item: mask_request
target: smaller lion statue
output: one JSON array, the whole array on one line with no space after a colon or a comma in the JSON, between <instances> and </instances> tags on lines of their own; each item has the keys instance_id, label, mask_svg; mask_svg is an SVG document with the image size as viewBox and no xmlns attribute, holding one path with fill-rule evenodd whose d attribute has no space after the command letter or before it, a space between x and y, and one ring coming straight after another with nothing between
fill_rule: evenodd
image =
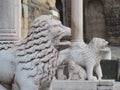
<instances>
[{"instance_id":1,"label":"smaller lion statue","mask_svg":"<svg viewBox=\"0 0 120 90\"><path fill-rule=\"evenodd\" d=\"M72 78L72 76L73 74L77 74L81 80L85 80L87 78L85 70L78 65L73 61L70 61L68 64L68 68L69 76L68 80L71 80Z\"/></svg>"},{"instance_id":2,"label":"smaller lion statue","mask_svg":"<svg viewBox=\"0 0 120 90\"><path fill-rule=\"evenodd\" d=\"M57 62L58 67L63 64L67 64L68 65L70 61L74 61L77 64L82 68L81 70L85 68L87 70L85 70L87 74L87 79L90 80L101 80L102 76L103 76L102 73L100 62L101 60L105 58L105 59L109 58L108 59L112 58L109 56L111 55L111 51L109 47L107 47L108 43L109 42L104 39L100 38L93 38L89 44L82 47L79 47L79 45L75 47L76 46L72 46L66 49L59 52L59 54ZM93 76L93 70L96 73L97 77Z\"/></svg>"}]
</instances>

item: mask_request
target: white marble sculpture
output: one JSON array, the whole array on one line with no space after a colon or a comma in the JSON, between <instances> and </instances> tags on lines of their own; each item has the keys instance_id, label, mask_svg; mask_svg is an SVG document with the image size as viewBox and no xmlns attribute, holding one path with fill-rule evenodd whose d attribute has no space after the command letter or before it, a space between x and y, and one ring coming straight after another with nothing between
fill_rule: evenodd
<instances>
[{"instance_id":1,"label":"white marble sculpture","mask_svg":"<svg viewBox=\"0 0 120 90\"><path fill-rule=\"evenodd\" d=\"M85 72L86 70L88 80L101 80L102 77L102 75L103 77L101 68L100 63L101 59L107 58L108 57L110 59L111 52L110 48L107 47L108 43L106 40L99 38L93 38L89 44L87 45L82 46L84 47L79 47L79 45L73 46L70 47L64 50L60 51L59 56L57 62L58 68L61 64L65 63L63 64L67 64L70 62L68 61L73 61L77 64L82 68L84 68L82 67L86 68ZM97 79L94 75L93 77L93 72L94 70L97 75ZM107 55L105 55L106 52ZM108 55L109 53L110 55ZM104 53L104 56L103 54Z\"/></svg>"},{"instance_id":2,"label":"white marble sculpture","mask_svg":"<svg viewBox=\"0 0 120 90\"><path fill-rule=\"evenodd\" d=\"M7 50L0 51L0 81L1 87L0 85L0 90L49 90L50 84L53 77L55 73L56 64L57 54L58 53L56 47L60 44L60 40L62 37L70 35L70 29L62 25L60 21L52 19L52 18L53 17L44 15L42 16L37 18L28 33L27 37L22 41L18 43L13 47Z\"/></svg>"},{"instance_id":3,"label":"white marble sculpture","mask_svg":"<svg viewBox=\"0 0 120 90\"><path fill-rule=\"evenodd\" d=\"M68 68L69 76L68 80L71 80L72 79L72 75L77 74L81 80L85 80L87 78L86 73L86 71L82 68L80 67L82 66L80 66L73 61L69 61L68 64Z\"/></svg>"}]
</instances>

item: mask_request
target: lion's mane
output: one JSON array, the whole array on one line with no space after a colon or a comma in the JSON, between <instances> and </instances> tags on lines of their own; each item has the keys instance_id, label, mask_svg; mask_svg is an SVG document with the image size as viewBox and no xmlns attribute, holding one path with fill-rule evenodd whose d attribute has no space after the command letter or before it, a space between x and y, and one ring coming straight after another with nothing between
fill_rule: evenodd
<instances>
[{"instance_id":1,"label":"lion's mane","mask_svg":"<svg viewBox=\"0 0 120 90\"><path fill-rule=\"evenodd\" d=\"M22 70L26 70L28 73L28 78L34 78L36 84L37 83L39 85L44 86L42 85L45 81L46 85L50 85L49 84L51 81L54 74L55 64L56 63L55 60L57 57L57 51L53 45L52 45L51 41L48 36L49 30L48 31L49 27L49 24L47 20L52 18L48 17L40 17L40 19L35 20L34 25L32 27L29 31L27 36L21 43L17 44L15 48L16 48L16 49L15 53L18 58L18 65L20 65L20 69Z\"/></svg>"}]
</instances>

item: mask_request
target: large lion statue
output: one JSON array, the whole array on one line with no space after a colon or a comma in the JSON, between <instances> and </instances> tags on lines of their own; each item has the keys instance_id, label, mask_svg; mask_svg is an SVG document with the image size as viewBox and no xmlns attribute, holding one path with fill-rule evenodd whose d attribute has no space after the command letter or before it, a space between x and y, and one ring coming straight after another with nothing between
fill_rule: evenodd
<instances>
[{"instance_id":1,"label":"large lion statue","mask_svg":"<svg viewBox=\"0 0 120 90\"><path fill-rule=\"evenodd\" d=\"M7 50L0 51L0 81L1 87L0 85L0 90L49 90L50 84L53 77L55 73L56 65L57 54L58 54L56 47L58 47L60 43L60 39L62 38L70 35L70 29L62 25L60 21L52 19L52 16L48 16L44 15L40 17L39 17L35 20L33 25L29 31L27 37L23 40L16 44L15 45L15 46Z\"/></svg>"},{"instance_id":2,"label":"large lion statue","mask_svg":"<svg viewBox=\"0 0 120 90\"><path fill-rule=\"evenodd\" d=\"M89 44L87 45L85 44L82 49L82 47L79 47L79 45L75 47L74 45L72 48L72 46L64 50L60 51L59 56L57 62L58 67L63 64L68 64L69 66L69 62L72 61L73 61L80 66L82 66L80 67L84 69L82 69L78 70L80 72L80 70L82 70L81 73L82 71L84 74L84 71L83 70L86 70L85 71L87 75L88 80L98 80L96 79L98 78L100 81L103 75L102 76L102 72L100 64L101 59L110 59L111 51L109 47L107 47L108 43L106 40L99 38L93 38ZM93 72L94 70L97 75L97 78L94 76L93 77ZM71 73L70 71L69 73Z\"/></svg>"}]
</instances>

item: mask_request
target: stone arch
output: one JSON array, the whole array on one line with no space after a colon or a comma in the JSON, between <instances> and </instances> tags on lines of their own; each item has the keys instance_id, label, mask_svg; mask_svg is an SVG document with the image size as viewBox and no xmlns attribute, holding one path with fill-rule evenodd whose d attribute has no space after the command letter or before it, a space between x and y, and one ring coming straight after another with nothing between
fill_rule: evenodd
<instances>
[{"instance_id":1,"label":"stone arch","mask_svg":"<svg viewBox=\"0 0 120 90\"><path fill-rule=\"evenodd\" d=\"M86 5L87 5L85 11L85 39L86 41L90 41L93 37L105 38L105 32L106 34L105 29L105 21L104 10L104 6L101 0L89 0Z\"/></svg>"},{"instance_id":2,"label":"stone arch","mask_svg":"<svg viewBox=\"0 0 120 90\"><path fill-rule=\"evenodd\" d=\"M60 17L60 19L64 25L70 27L71 25L71 0L56 0L56 7L59 11Z\"/></svg>"},{"instance_id":3,"label":"stone arch","mask_svg":"<svg viewBox=\"0 0 120 90\"><path fill-rule=\"evenodd\" d=\"M56 7L59 11L60 17L60 19L63 23L63 5L62 0L56 0Z\"/></svg>"}]
</instances>

